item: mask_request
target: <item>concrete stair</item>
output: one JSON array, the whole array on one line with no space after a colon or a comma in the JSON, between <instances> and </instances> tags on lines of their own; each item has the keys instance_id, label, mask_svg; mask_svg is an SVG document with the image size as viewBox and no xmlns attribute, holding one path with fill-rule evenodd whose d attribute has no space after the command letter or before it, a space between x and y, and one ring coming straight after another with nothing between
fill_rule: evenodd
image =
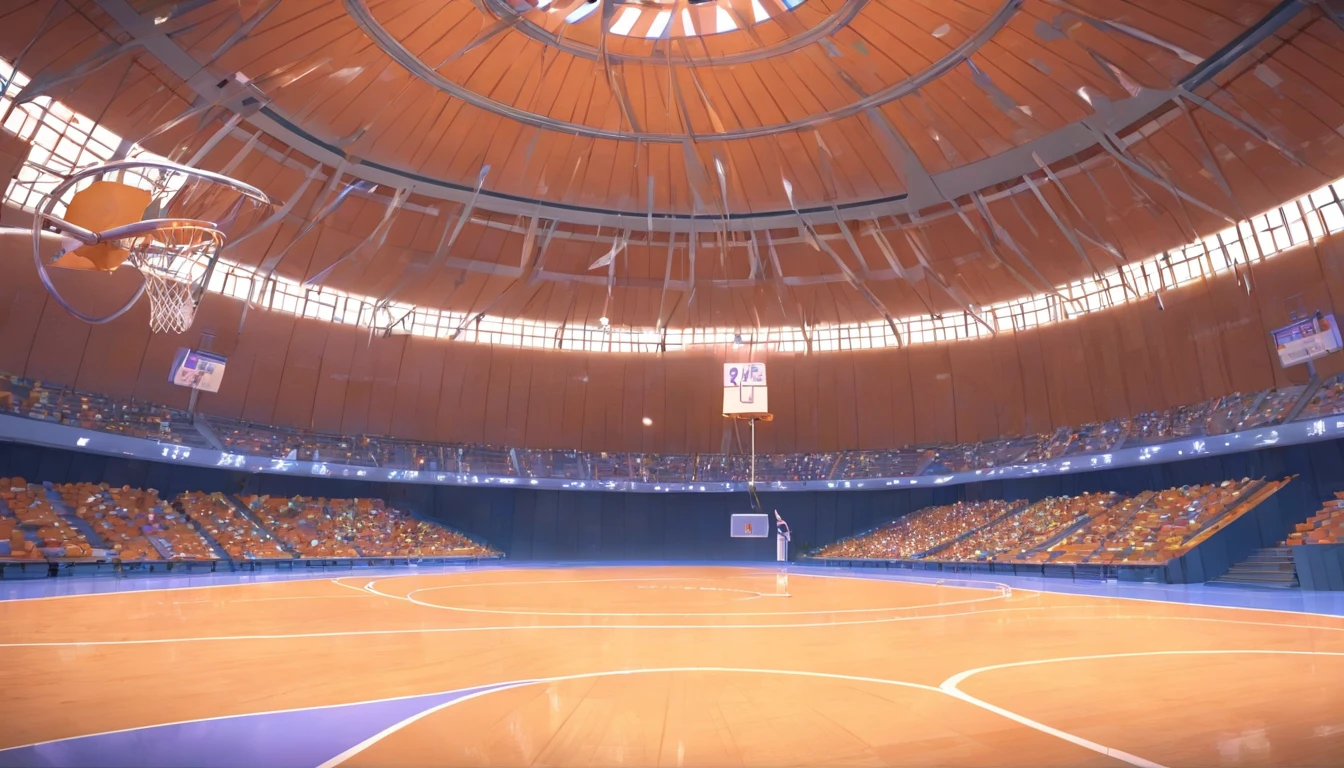
<instances>
[{"instance_id":1,"label":"concrete stair","mask_svg":"<svg viewBox=\"0 0 1344 768\"><path fill-rule=\"evenodd\" d=\"M1287 589L1300 587L1290 547L1282 546L1258 549L1246 559L1236 564L1225 574L1209 582L1210 585L1264 588Z\"/></svg>"}]
</instances>

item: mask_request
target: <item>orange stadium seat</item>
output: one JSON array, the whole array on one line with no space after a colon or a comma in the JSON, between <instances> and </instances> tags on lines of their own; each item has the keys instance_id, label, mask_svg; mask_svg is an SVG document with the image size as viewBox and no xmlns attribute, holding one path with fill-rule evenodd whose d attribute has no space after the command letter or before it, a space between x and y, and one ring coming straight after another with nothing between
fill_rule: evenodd
<instances>
[{"instance_id":1,"label":"orange stadium seat","mask_svg":"<svg viewBox=\"0 0 1344 768\"><path fill-rule=\"evenodd\" d=\"M1344 542L1344 492L1336 492L1335 497L1325 502L1320 510L1306 521L1295 526L1295 531L1288 536L1287 545L1294 546L1320 544L1334 544Z\"/></svg>"}]
</instances>

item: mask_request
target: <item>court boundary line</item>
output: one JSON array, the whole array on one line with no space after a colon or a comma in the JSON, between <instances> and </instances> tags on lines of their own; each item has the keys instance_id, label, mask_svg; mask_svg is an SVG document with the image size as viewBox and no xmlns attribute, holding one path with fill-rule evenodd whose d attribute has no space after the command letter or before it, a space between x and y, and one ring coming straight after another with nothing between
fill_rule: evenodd
<instances>
[{"instance_id":1,"label":"court boundary line","mask_svg":"<svg viewBox=\"0 0 1344 768\"><path fill-rule=\"evenodd\" d=\"M870 613L910 610L1001 600L1011 597L1011 591L1005 594L1002 590L979 589L982 591L996 591L994 596L941 603L904 606L801 611L749 612L567 612L473 608L429 603L413 598L416 594L443 589L456 589L477 586L525 586L529 584L543 584L566 583L541 581L535 582L497 582L481 585L469 584L434 586L415 589L402 596L389 595L372 588L376 584L387 579L375 579L369 583L367 589L375 594L408 601L416 605L457 612L525 616L552 616L617 618L624 617L675 617L694 616L717 617L792 616ZM586 581L593 582L617 582L636 583L649 581L641 578L616 578ZM665 582L681 580L673 577L660 579ZM942 583L921 586L943 587ZM757 597L763 594L756 592Z\"/></svg>"},{"instance_id":2,"label":"court boundary line","mask_svg":"<svg viewBox=\"0 0 1344 768\"><path fill-rule=\"evenodd\" d=\"M713 667L669 667L582 673L534 679L525 682L505 683L428 708L386 728L321 764L318 768L335 768L390 736L424 718L458 704L493 693L538 684L624 675L695 672L720 672L744 674L759 674L826 679L894 686L939 693L1042 733L1130 764L1138 768L1167 768L1162 765L1046 725L1027 717L970 697L958 695L941 687L890 679L802 670L775 670L755 668Z\"/></svg>"},{"instance_id":3,"label":"court boundary line","mask_svg":"<svg viewBox=\"0 0 1344 768\"><path fill-rule=\"evenodd\" d=\"M707 563L696 561L654 561L644 564L613 564L583 561L511 565L458 566L428 574L402 573L388 574L389 578L443 574L461 572L541 570L545 569L586 568L691 567L695 566L745 570L762 566L737 563ZM1175 599L1166 600L1147 597L1072 592L1052 589L1050 584L1021 589L1047 594L1088 598L1124 600L1212 609L1264 612L1291 615L1305 615L1341 619L1344 615L1304 609L1299 610L1276 608L1211 604ZM54 600L161 592L255 586L263 584L349 578L366 574L347 574L335 578L328 574L305 575L299 577L261 581L151 588L77 594L0 598L0 603ZM790 575L824 578L848 578L911 583L925 583L917 579L890 577L886 578L852 575L810 573L790 570ZM799 567L817 569L834 568L790 563L789 568ZM1181 586L1177 585L1153 585L1158 586Z\"/></svg>"},{"instance_id":4,"label":"court boundary line","mask_svg":"<svg viewBox=\"0 0 1344 768\"><path fill-rule=\"evenodd\" d=\"M437 706L383 732L382 739L419 719L454 703L498 691L539 683L622 675L693 672L729 672L822 678L889 685L938 692L1082 747L1085 742L1110 751L1101 753L1129 763L1121 754L1144 762L1131 764L1145 768L1165 768L1159 764L1081 738L975 697L956 686L975 675L999 669L1087 660L1159 656L1202 655L1280 655L1344 657L1344 652L1260 649L1191 649L1178 650L1130 652L1016 661L964 670L949 677L936 686L913 682L806 670L781 670L723 667L666 667L618 670L480 684L447 690L367 700L215 716L124 728L40 741L0 748L0 753L61 742L168 727L244 718L341 708L447 695L462 691L479 690L441 706ZM377 743L368 739L362 750L341 752L342 761ZM338 765L334 758L323 767Z\"/></svg>"},{"instance_id":5,"label":"court boundary line","mask_svg":"<svg viewBox=\"0 0 1344 768\"><path fill-rule=\"evenodd\" d=\"M975 675L996 670L1078 661L1166 656L1207 655L1276 655L1344 657L1344 652L1254 649L1191 649L1179 650L1127 652L1051 658L1003 663L965 670L948 677L938 687L954 697L996 712L1012 720L1029 719L1022 715L979 698L960 689L959 685ZM1122 751L1112 749L1067 732L1039 724L1060 738L1073 742L1092 750L1143 768L1164 768L1158 764Z\"/></svg>"},{"instance_id":6,"label":"court boundary line","mask_svg":"<svg viewBox=\"0 0 1344 768\"><path fill-rule=\"evenodd\" d=\"M1150 761L1127 760L1128 754L1050 727L1026 717L967 696L959 696L939 686L882 678L805 670L705 666L701 667L660 667L599 671L489 683L430 693L333 705L326 705L205 718L135 727L49 740L0 749L0 754L48 744L168 727L272 715L449 695L460 691L478 689L468 694L429 707L401 720L339 753L321 764L318 768L335 768L390 736L423 719L455 705L494 693L533 685L584 679L652 674L725 673L770 675L856 682L905 688L940 694L1070 743L1115 757L1139 768L1166 768Z\"/></svg>"},{"instance_id":7,"label":"court boundary line","mask_svg":"<svg viewBox=\"0 0 1344 768\"><path fill-rule=\"evenodd\" d=\"M143 638L116 640L95 640L0 643L0 648L20 648L143 645L178 643L314 639L325 638L497 631L542 630L558 630L743 629L800 629L871 625L940 618L952 618L992 613L1071 610L1085 611L1103 609L1103 605L1048 606L1036 605L974 611L962 611L921 616L900 616L835 622L751 624L592 624L498 625L371 630L350 630L314 633L292 633L269 635L222 635L191 637ZM1344 632L1344 627L1320 626L1249 621L1240 619L1200 616L1152 616L1130 615L1092 616L1068 616L1071 620L1154 620L1195 621L1276 628ZM328 581L346 589L408 603L407 598L367 589L379 579L372 580L363 588L343 583L341 579L351 577L338 577ZM1344 618L1326 614L1303 614L1338 620ZM1162 604L1182 606L1189 604L1154 601ZM1035 592L1028 599L1044 594L1055 594ZM734 615L747 616L760 614L742 613Z\"/></svg>"},{"instance_id":8,"label":"court boundary line","mask_svg":"<svg viewBox=\"0 0 1344 768\"><path fill-rule=\"evenodd\" d=\"M1240 610L1292 615L1307 615L1338 619L1344 619L1344 614L1324 613L1303 609L1303 610L1210 604L1174 599L1168 600L1146 597L1063 591L1057 588L1051 589L1049 584L1023 588L1023 590L1071 597L1124 600L1171 605L1180 605L1219 610ZM911 583L915 580L900 577L894 573L891 577L831 574L791 573L791 575L814 576L821 578L848 578ZM1130 588L1157 587L1205 586L1208 582L1193 582L1182 584L1155 584L1134 583L1126 585ZM885 573L890 571L879 571L875 569L845 569L864 571L870 570ZM828 566L818 566L802 565L808 568L828 568ZM1309 594L1309 590L1297 594Z\"/></svg>"},{"instance_id":9,"label":"court boundary line","mask_svg":"<svg viewBox=\"0 0 1344 768\"><path fill-rule=\"evenodd\" d=\"M354 630L319 633L295 633L275 635L252 635L150 638L115 640L0 643L0 648L89 647L166 644L175 643L316 639L346 637L428 634L448 634L461 632L572 630L611 630L768 629L801 629L871 625L1014 612L1087 609L1089 606L1024 606L1019 607L912 616L807 624L691 624L681 625L647 624L499 625L376 630ZM1344 632L1344 627L1327 627L1298 624L1284 624L1203 617L1124 615L1100 616L1075 616L1046 617L1053 619L1084 620L1152 620L1193 621L1304 630Z\"/></svg>"}]
</instances>

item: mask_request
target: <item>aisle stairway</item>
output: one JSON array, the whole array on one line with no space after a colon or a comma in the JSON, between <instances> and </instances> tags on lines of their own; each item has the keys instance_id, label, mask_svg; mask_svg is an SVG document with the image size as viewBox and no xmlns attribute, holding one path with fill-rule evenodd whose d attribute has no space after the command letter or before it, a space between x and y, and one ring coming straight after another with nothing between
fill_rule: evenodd
<instances>
[{"instance_id":1,"label":"aisle stairway","mask_svg":"<svg viewBox=\"0 0 1344 768\"><path fill-rule=\"evenodd\" d=\"M1209 582L1216 585L1286 589L1299 587L1291 548L1281 545L1257 550L1245 560L1235 565L1225 574Z\"/></svg>"}]
</instances>

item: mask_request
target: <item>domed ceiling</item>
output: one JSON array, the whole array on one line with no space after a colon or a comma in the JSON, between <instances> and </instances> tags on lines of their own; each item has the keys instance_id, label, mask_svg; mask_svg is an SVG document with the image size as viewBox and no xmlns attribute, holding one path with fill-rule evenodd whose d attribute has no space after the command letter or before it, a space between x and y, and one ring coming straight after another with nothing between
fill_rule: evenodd
<instances>
[{"instance_id":1,"label":"domed ceiling","mask_svg":"<svg viewBox=\"0 0 1344 768\"><path fill-rule=\"evenodd\" d=\"M1344 37L1335 5L1294 0L769 0L440 0L84 0L34 3L1 16L0 53L42 81L45 91L156 152L232 170L294 204L274 230L228 252L238 263L358 295L428 307L566 322L593 322L599 315L632 327L811 325L970 311L1086 280L1190 242L1344 175Z\"/></svg>"}]
</instances>

